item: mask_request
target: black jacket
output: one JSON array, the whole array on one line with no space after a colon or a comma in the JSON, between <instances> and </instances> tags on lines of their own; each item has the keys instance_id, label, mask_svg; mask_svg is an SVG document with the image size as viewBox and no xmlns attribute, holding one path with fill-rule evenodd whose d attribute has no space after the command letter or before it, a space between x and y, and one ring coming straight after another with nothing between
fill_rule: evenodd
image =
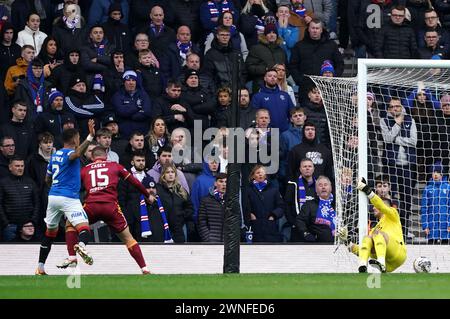
<instances>
[{"instance_id":1,"label":"black jacket","mask_svg":"<svg viewBox=\"0 0 450 319\"><path fill-rule=\"evenodd\" d=\"M151 99L155 99L159 97L163 94L164 88L164 82L165 80L160 70L153 66L146 67L139 63L136 67L137 69L138 75L141 74L142 83L142 87Z\"/></svg>"},{"instance_id":2,"label":"black jacket","mask_svg":"<svg viewBox=\"0 0 450 319\"><path fill-rule=\"evenodd\" d=\"M83 67L87 73L102 73L107 71L108 67L112 64L111 59L111 55L115 48L114 45L107 42L105 43L105 47L103 55L98 55L97 49L91 41L88 44L82 47L81 63ZM93 62L90 60L97 57L97 62Z\"/></svg>"},{"instance_id":3,"label":"black jacket","mask_svg":"<svg viewBox=\"0 0 450 319\"><path fill-rule=\"evenodd\" d=\"M232 64L233 56L237 54L239 55L239 75L240 85L244 86L246 82L246 78L247 74L245 65L241 53L233 48L230 40L228 46L223 46L219 44L216 38L211 42L211 48L205 55L202 71L211 78L213 79L216 88L219 88L223 86L227 86L231 87L232 81Z\"/></svg>"},{"instance_id":4,"label":"black jacket","mask_svg":"<svg viewBox=\"0 0 450 319\"><path fill-rule=\"evenodd\" d=\"M255 127L256 123L256 115L257 109L249 105L245 108L240 107L240 127L244 129L245 130L251 127Z\"/></svg>"},{"instance_id":5,"label":"black jacket","mask_svg":"<svg viewBox=\"0 0 450 319\"><path fill-rule=\"evenodd\" d=\"M131 166L131 162L133 155L131 144L128 143L123 153L119 154L120 164L124 166L127 169L131 169L132 165ZM145 162L146 163L145 167L145 171L146 171L150 170L153 166L155 164L156 160L153 154L149 149L147 141L145 140L144 144Z\"/></svg>"},{"instance_id":6,"label":"black jacket","mask_svg":"<svg viewBox=\"0 0 450 319\"><path fill-rule=\"evenodd\" d=\"M78 64L73 64L70 62L69 53L66 53L63 64L58 66L52 71L51 76L47 79L52 83L52 87L55 87L61 92L65 95L67 94L70 88L70 83L72 78L76 75L86 78L85 73L86 73L84 69L81 64L81 53L79 50L80 58ZM88 82L86 83L87 87L93 87L88 78Z\"/></svg>"},{"instance_id":7,"label":"black jacket","mask_svg":"<svg viewBox=\"0 0 450 319\"><path fill-rule=\"evenodd\" d=\"M159 116L163 118L170 133L176 128L180 127L191 128L193 125L193 121L195 116L191 108L181 97L177 99L171 99L166 93L155 101L153 109L153 117L155 118ZM170 109L173 104L179 104L186 108L186 112L173 111ZM175 119L173 116L177 114L183 114L186 121L182 122Z\"/></svg>"},{"instance_id":8,"label":"black jacket","mask_svg":"<svg viewBox=\"0 0 450 319\"><path fill-rule=\"evenodd\" d=\"M15 39L14 39L11 45L7 46L3 45L0 40L0 75L2 79L4 79L6 75L8 68L16 64L16 59L18 59L21 55L21 47L15 43ZM4 38L3 37L4 31L4 26L1 33L0 31L0 39Z\"/></svg>"},{"instance_id":9,"label":"black jacket","mask_svg":"<svg viewBox=\"0 0 450 319\"><path fill-rule=\"evenodd\" d=\"M59 18L56 23L53 27L53 36L57 39L58 47L62 56L65 56L69 50L74 49L81 49L86 42L88 38L88 30L83 19L81 21L81 28L77 28L73 31L67 27L62 18Z\"/></svg>"},{"instance_id":10,"label":"black jacket","mask_svg":"<svg viewBox=\"0 0 450 319\"><path fill-rule=\"evenodd\" d=\"M174 30L165 24L163 29L157 36L150 26L150 23L143 28L139 31L148 35L152 50L159 60L165 56L169 47L170 43L176 42L176 34Z\"/></svg>"},{"instance_id":11,"label":"black jacket","mask_svg":"<svg viewBox=\"0 0 450 319\"><path fill-rule=\"evenodd\" d=\"M260 192L251 182L247 187L246 196L243 201L243 211L245 223L248 226L252 227L254 234L253 241L258 242L282 242L282 237L278 225L278 220L284 216L285 210L285 204L280 195L279 189L268 182L267 186ZM251 214L256 215L256 220L251 220ZM269 220L269 217L273 217L275 220Z\"/></svg>"},{"instance_id":12,"label":"black jacket","mask_svg":"<svg viewBox=\"0 0 450 319\"><path fill-rule=\"evenodd\" d=\"M1 152L0 155L0 179L1 179L9 175L10 174L9 167L9 159L5 157Z\"/></svg>"},{"instance_id":13,"label":"black jacket","mask_svg":"<svg viewBox=\"0 0 450 319\"><path fill-rule=\"evenodd\" d=\"M185 101L190 105L194 114L194 119L198 120L202 120L202 128L205 129L210 127L209 117L213 115L215 111L216 102L215 97L208 94L207 90L200 86L198 87L192 87L184 86L181 98Z\"/></svg>"},{"instance_id":14,"label":"black jacket","mask_svg":"<svg viewBox=\"0 0 450 319\"><path fill-rule=\"evenodd\" d=\"M106 38L110 44L114 45L115 48L125 53L126 53L130 50L132 41L131 33L129 29L128 25L124 24L109 17L107 21L102 25L105 33Z\"/></svg>"},{"instance_id":15,"label":"black jacket","mask_svg":"<svg viewBox=\"0 0 450 319\"><path fill-rule=\"evenodd\" d=\"M391 22L382 28L379 35L376 37L375 48L375 58L396 59L409 59L417 57L417 48L416 37L413 29L408 24L396 25Z\"/></svg>"},{"instance_id":16,"label":"black jacket","mask_svg":"<svg viewBox=\"0 0 450 319\"><path fill-rule=\"evenodd\" d=\"M171 42L173 43L169 43L168 47L165 51L164 55L160 56L160 69L166 79L177 78L181 73L184 61L180 55L180 52L175 42ZM192 43L192 46L190 50L186 55L186 56L191 53L195 53L201 57L201 51L195 43Z\"/></svg>"},{"instance_id":17,"label":"black jacket","mask_svg":"<svg viewBox=\"0 0 450 319\"><path fill-rule=\"evenodd\" d=\"M293 78L297 85L301 86L304 80L304 75L320 75L321 67L325 60L330 60L334 67L336 76L341 76L344 69L344 61L336 43L328 38L328 35L325 30L319 40L314 40L310 38L309 32L305 32L304 40L298 42L293 48L291 52L291 60L289 66L289 70Z\"/></svg>"},{"instance_id":18,"label":"black jacket","mask_svg":"<svg viewBox=\"0 0 450 319\"><path fill-rule=\"evenodd\" d=\"M316 125L316 131L317 141L323 144L331 150L331 141L328 124L327 116L324 105L321 105L308 101L303 104L304 110L308 120L312 122Z\"/></svg>"},{"instance_id":19,"label":"black jacket","mask_svg":"<svg viewBox=\"0 0 450 319\"><path fill-rule=\"evenodd\" d=\"M36 134L37 135L44 132L48 132L52 134L55 138L54 142L54 146L58 149L63 146L62 137L63 127L63 123L68 119L69 119L76 123L76 120L73 114L63 110L59 111L53 109L40 113L36 119L34 127Z\"/></svg>"},{"instance_id":20,"label":"black jacket","mask_svg":"<svg viewBox=\"0 0 450 319\"><path fill-rule=\"evenodd\" d=\"M70 112L74 115L77 120L80 130L80 138L84 139L89 133L88 128L88 120L92 118L96 120L96 127L100 127L99 123L103 116L106 111L104 103L95 95L88 92L82 93L69 89L68 93L65 97L64 102L66 110Z\"/></svg>"},{"instance_id":21,"label":"black jacket","mask_svg":"<svg viewBox=\"0 0 450 319\"><path fill-rule=\"evenodd\" d=\"M38 194L40 201L38 217L36 226L40 227L42 232L44 229L44 218L45 218L48 201L48 196L49 188L45 180L46 173L47 171L48 161L43 158L38 152L36 152L30 156L26 164L26 169L30 178L36 183Z\"/></svg>"},{"instance_id":22,"label":"black jacket","mask_svg":"<svg viewBox=\"0 0 450 319\"><path fill-rule=\"evenodd\" d=\"M220 202L216 200L211 190L209 195L201 199L198 217L198 229L200 237L202 242L223 242L223 227L225 211L225 205L224 201Z\"/></svg>"},{"instance_id":23,"label":"black jacket","mask_svg":"<svg viewBox=\"0 0 450 319\"><path fill-rule=\"evenodd\" d=\"M300 233L308 232L315 236L317 242L333 242L334 240L330 227L326 225L322 224L317 224L315 223L317 211L319 206L319 199L316 198L315 200L309 201L302 206L300 213L296 218L296 225Z\"/></svg>"},{"instance_id":24,"label":"black jacket","mask_svg":"<svg viewBox=\"0 0 450 319\"><path fill-rule=\"evenodd\" d=\"M298 195L298 178L290 179L286 187L286 192L284 197L286 204L286 212L285 216L290 225L295 226L295 221L297 216L300 212L301 207L300 206ZM303 183L305 187L306 201L310 201L316 199L315 183L308 185L308 182L303 179Z\"/></svg>"},{"instance_id":25,"label":"black jacket","mask_svg":"<svg viewBox=\"0 0 450 319\"><path fill-rule=\"evenodd\" d=\"M308 158L312 160L314 164L314 175L317 179L320 175L325 175L333 182L334 178L333 169L333 161L331 151L327 147L320 143L316 145L316 140L311 141L305 138L305 134L302 143L297 145L289 151L288 156L288 178L296 178L298 175L301 159Z\"/></svg>"},{"instance_id":26,"label":"black jacket","mask_svg":"<svg viewBox=\"0 0 450 319\"><path fill-rule=\"evenodd\" d=\"M10 175L0 180L0 224L2 228L9 224L15 224L19 225L24 223L28 219L32 219L35 224L37 221L39 209L39 194L37 186L31 178L24 176L18 177L11 174Z\"/></svg>"},{"instance_id":27,"label":"black jacket","mask_svg":"<svg viewBox=\"0 0 450 319\"><path fill-rule=\"evenodd\" d=\"M174 28L184 25L188 26L190 28L192 36L192 41L196 43L200 40L200 36L203 31L200 22L200 10L201 0L172 0L166 2L168 6L167 10L173 14L173 20L175 23Z\"/></svg>"},{"instance_id":28,"label":"black jacket","mask_svg":"<svg viewBox=\"0 0 450 319\"><path fill-rule=\"evenodd\" d=\"M140 242L164 242L164 236L162 218L156 203L151 205L147 204L147 209L152 235L146 238L141 237L140 207L140 192L127 181L121 180L118 186L118 198L120 206L129 225L130 231L135 239Z\"/></svg>"},{"instance_id":29,"label":"black jacket","mask_svg":"<svg viewBox=\"0 0 450 319\"><path fill-rule=\"evenodd\" d=\"M185 199L178 195L172 192L165 186L158 183L156 186L157 188L157 193L160 198L165 211L171 234L173 239L175 243L182 243L186 241L183 230L183 226L189 221L193 221L193 208L191 200L189 196Z\"/></svg>"},{"instance_id":30,"label":"black jacket","mask_svg":"<svg viewBox=\"0 0 450 319\"><path fill-rule=\"evenodd\" d=\"M15 122L9 121L9 123L3 125L0 131L0 136L10 136L14 138L15 144L15 155L18 155L24 158L26 158L34 152L37 148L36 136L35 135L34 130L30 123L24 122Z\"/></svg>"}]
</instances>

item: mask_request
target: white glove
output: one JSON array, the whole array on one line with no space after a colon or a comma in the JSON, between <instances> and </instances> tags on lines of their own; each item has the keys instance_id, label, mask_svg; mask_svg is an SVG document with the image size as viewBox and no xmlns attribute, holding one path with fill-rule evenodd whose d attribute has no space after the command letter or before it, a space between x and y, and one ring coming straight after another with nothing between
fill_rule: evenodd
<instances>
[{"instance_id":1,"label":"white glove","mask_svg":"<svg viewBox=\"0 0 450 319\"><path fill-rule=\"evenodd\" d=\"M344 242L347 240L348 236L348 231L347 226L343 226L338 229L337 235L340 240Z\"/></svg>"},{"instance_id":2,"label":"white glove","mask_svg":"<svg viewBox=\"0 0 450 319\"><path fill-rule=\"evenodd\" d=\"M362 191L368 195L372 192L372 189L368 186L366 181L364 177L360 177L359 181L358 179L357 188L358 190Z\"/></svg>"}]
</instances>

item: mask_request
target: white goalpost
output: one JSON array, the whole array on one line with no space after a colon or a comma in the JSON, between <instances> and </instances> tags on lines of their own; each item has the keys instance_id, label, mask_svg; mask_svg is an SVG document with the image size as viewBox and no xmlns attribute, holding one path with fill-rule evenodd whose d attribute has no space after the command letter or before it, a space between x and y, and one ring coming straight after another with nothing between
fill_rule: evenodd
<instances>
[{"instance_id":1,"label":"white goalpost","mask_svg":"<svg viewBox=\"0 0 450 319\"><path fill-rule=\"evenodd\" d=\"M360 176L365 177L375 190L376 182L382 178L390 189L388 196L398 207L407 244L448 244L450 225L450 208L445 208L450 205L450 200L443 198L445 191L439 188L449 179L449 132L448 125L450 121L450 61L443 60L358 59L358 75L354 78L330 78L315 76L310 76L320 91L328 119L331 139L335 173L336 203L337 216L341 225L348 225L351 239L355 242L360 242L367 233L373 219L366 196L359 196L355 186L356 179ZM398 99L403 107L401 115L396 115L390 106L391 99ZM442 182L435 181L431 169L442 173ZM397 136L393 135L393 126L398 119L401 129ZM448 111L444 102L449 101ZM444 223L448 215L448 224ZM442 196L437 198L428 196Z\"/></svg>"}]
</instances>

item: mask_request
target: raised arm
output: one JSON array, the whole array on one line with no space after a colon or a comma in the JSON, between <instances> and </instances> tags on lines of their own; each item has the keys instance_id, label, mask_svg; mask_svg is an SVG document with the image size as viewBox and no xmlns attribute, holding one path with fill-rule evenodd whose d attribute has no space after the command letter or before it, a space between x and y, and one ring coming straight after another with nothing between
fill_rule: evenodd
<instances>
[{"instance_id":1,"label":"raised arm","mask_svg":"<svg viewBox=\"0 0 450 319\"><path fill-rule=\"evenodd\" d=\"M72 152L69 156L69 160L74 160L81 157L81 155L83 155L87 149L89 144L93 141L95 134L95 121L91 118L88 123L89 133L89 134L85 141L76 148L75 152Z\"/></svg>"}]
</instances>

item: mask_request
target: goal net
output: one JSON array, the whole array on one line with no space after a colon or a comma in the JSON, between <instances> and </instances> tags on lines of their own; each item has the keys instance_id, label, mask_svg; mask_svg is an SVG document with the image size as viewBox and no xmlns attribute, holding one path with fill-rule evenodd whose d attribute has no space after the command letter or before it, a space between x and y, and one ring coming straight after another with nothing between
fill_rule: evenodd
<instances>
[{"instance_id":1,"label":"goal net","mask_svg":"<svg viewBox=\"0 0 450 319\"><path fill-rule=\"evenodd\" d=\"M367 59L358 61L358 78L337 78L311 77L320 91L328 118L333 153L336 195L336 209L339 223L348 227L350 239L357 243L377 223L372 208L365 196L359 196L355 182L359 176L364 176L379 196L391 199L392 204L398 208L402 224L406 244L448 244L450 237L450 186L448 181L449 173L450 123L450 62L430 60L377 60Z\"/></svg>"}]
</instances>

